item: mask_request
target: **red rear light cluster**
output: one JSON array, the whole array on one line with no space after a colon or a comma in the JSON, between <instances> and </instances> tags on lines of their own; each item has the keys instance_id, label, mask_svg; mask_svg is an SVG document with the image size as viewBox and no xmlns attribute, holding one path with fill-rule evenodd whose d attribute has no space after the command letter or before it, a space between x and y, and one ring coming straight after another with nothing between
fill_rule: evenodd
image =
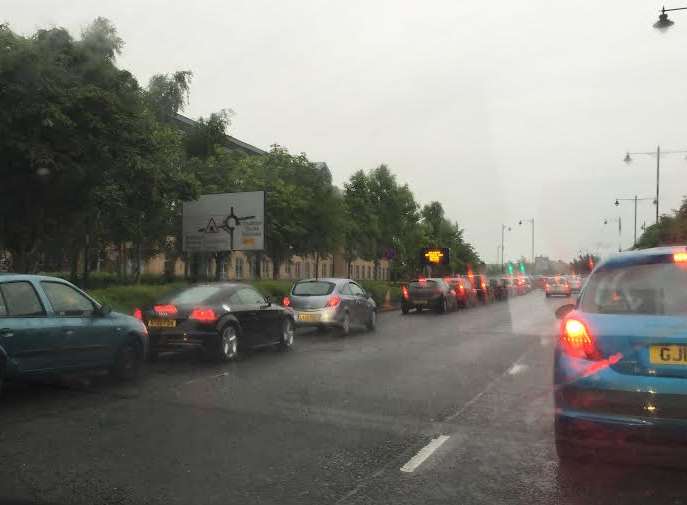
<instances>
[{"instance_id":1,"label":"red rear light cluster","mask_svg":"<svg viewBox=\"0 0 687 505\"><path fill-rule=\"evenodd\" d=\"M564 321L562 325L560 339L563 350L568 354L575 357L591 360L601 360L601 354L597 347L593 338L584 323L576 319L571 318Z\"/></svg>"},{"instance_id":2,"label":"red rear light cluster","mask_svg":"<svg viewBox=\"0 0 687 505\"><path fill-rule=\"evenodd\" d=\"M143 321L143 316L142 312L140 308L135 308L132 316L141 321Z\"/></svg>"},{"instance_id":3,"label":"red rear light cluster","mask_svg":"<svg viewBox=\"0 0 687 505\"><path fill-rule=\"evenodd\" d=\"M192 310L189 319L195 320L202 323L210 323L214 322L218 319L216 314L214 310L210 308L196 308Z\"/></svg>"},{"instance_id":4,"label":"red rear light cluster","mask_svg":"<svg viewBox=\"0 0 687 505\"><path fill-rule=\"evenodd\" d=\"M158 314L173 315L177 313L177 307L174 305L168 304L165 304L161 305L156 305L153 307L154 311Z\"/></svg>"},{"instance_id":5,"label":"red rear light cluster","mask_svg":"<svg viewBox=\"0 0 687 505\"><path fill-rule=\"evenodd\" d=\"M402 291L402 295L405 300L408 300L409 298L409 292L407 287L405 286L404 285L401 289Z\"/></svg>"},{"instance_id":6,"label":"red rear light cluster","mask_svg":"<svg viewBox=\"0 0 687 505\"><path fill-rule=\"evenodd\" d=\"M338 306L341 301L341 297L337 295L332 295L328 300L326 304L326 307L334 307Z\"/></svg>"},{"instance_id":7,"label":"red rear light cluster","mask_svg":"<svg viewBox=\"0 0 687 505\"><path fill-rule=\"evenodd\" d=\"M291 301L289 297L288 296L284 296L282 300L282 306L287 307L291 306Z\"/></svg>"}]
</instances>

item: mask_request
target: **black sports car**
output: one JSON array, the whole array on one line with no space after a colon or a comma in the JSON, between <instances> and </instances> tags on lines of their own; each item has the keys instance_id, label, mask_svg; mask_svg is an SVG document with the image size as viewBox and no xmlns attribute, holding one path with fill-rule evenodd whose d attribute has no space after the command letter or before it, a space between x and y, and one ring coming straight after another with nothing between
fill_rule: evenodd
<instances>
[{"instance_id":1,"label":"black sports car","mask_svg":"<svg viewBox=\"0 0 687 505\"><path fill-rule=\"evenodd\" d=\"M294 338L294 325L293 310L273 303L251 286L239 283L211 283L190 286L166 295L153 305L135 310L135 316L146 324L150 337L150 358L154 360L161 351L195 348L200 349L209 357L224 361L232 360L241 349L275 345L283 349L291 348Z\"/></svg>"}]
</instances>

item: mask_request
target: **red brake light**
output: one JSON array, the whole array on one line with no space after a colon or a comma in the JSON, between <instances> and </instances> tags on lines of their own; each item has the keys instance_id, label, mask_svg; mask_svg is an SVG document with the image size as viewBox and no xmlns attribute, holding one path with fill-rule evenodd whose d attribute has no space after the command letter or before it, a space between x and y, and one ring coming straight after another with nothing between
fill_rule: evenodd
<instances>
[{"instance_id":1,"label":"red brake light","mask_svg":"<svg viewBox=\"0 0 687 505\"><path fill-rule=\"evenodd\" d=\"M601 359L601 355L595 344L593 339L584 323L576 319L568 319L562 324L561 339L561 343L564 351L573 356L590 360L597 360Z\"/></svg>"},{"instance_id":2,"label":"red brake light","mask_svg":"<svg viewBox=\"0 0 687 505\"><path fill-rule=\"evenodd\" d=\"M217 316L213 309L209 308L196 308L192 310L189 319L195 320L202 323L211 323L217 321Z\"/></svg>"},{"instance_id":3,"label":"red brake light","mask_svg":"<svg viewBox=\"0 0 687 505\"><path fill-rule=\"evenodd\" d=\"M409 298L409 292L407 287L405 286L404 286L400 289L402 289L402 295L404 299L408 300Z\"/></svg>"},{"instance_id":4,"label":"red brake light","mask_svg":"<svg viewBox=\"0 0 687 505\"><path fill-rule=\"evenodd\" d=\"M291 306L291 302L289 297L288 296L284 296L282 300L282 306L287 307Z\"/></svg>"},{"instance_id":5,"label":"red brake light","mask_svg":"<svg viewBox=\"0 0 687 505\"><path fill-rule=\"evenodd\" d=\"M673 261L676 263L686 263L687 261L687 252L678 252L673 254Z\"/></svg>"},{"instance_id":6,"label":"red brake light","mask_svg":"<svg viewBox=\"0 0 687 505\"><path fill-rule=\"evenodd\" d=\"M141 321L143 321L143 316L142 312L140 308L135 308L132 316Z\"/></svg>"},{"instance_id":7,"label":"red brake light","mask_svg":"<svg viewBox=\"0 0 687 505\"><path fill-rule=\"evenodd\" d=\"M486 284L485 282L481 282L481 285L482 289L486 289Z\"/></svg>"},{"instance_id":8,"label":"red brake light","mask_svg":"<svg viewBox=\"0 0 687 505\"><path fill-rule=\"evenodd\" d=\"M159 314L173 315L177 313L177 307L174 305L169 304L166 304L162 305L156 305L153 307L155 312Z\"/></svg>"},{"instance_id":9,"label":"red brake light","mask_svg":"<svg viewBox=\"0 0 687 505\"><path fill-rule=\"evenodd\" d=\"M336 307L341 301L341 297L337 295L332 295L328 300L326 306L327 307Z\"/></svg>"}]
</instances>

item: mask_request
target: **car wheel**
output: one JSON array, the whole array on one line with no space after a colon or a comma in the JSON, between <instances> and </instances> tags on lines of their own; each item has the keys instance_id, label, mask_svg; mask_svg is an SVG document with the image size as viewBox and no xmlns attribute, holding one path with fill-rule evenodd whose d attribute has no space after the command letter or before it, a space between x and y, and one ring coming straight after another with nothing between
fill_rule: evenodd
<instances>
[{"instance_id":1,"label":"car wheel","mask_svg":"<svg viewBox=\"0 0 687 505\"><path fill-rule=\"evenodd\" d=\"M229 324L222 329L217 342L217 347L215 351L215 356L218 361L226 362L235 359L238 354L238 337L236 327L231 324Z\"/></svg>"},{"instance_id":2,"label":"car wheel","mask_svg":"<svg viewBox=\"0 0 687 505\"><path fill-rule=\"evenodd\" d=\"M139 376L141 356L138 346L133 342L128 342L117 353L114 365L112 368L112 373L120 380L130 381L135 379Z\"/></svg>"},{"instance_id":3,"label":"car wheel","mask_svg":"<svg viewBox=\"0 0 687 505\"><path fill-rule=\"evenodd\" d=\"M368 331L375 331L376 327L376 317L377 319L376 311L372 310L370 313L368 321L366 325Z\"/></svg>"},{"instance_id":4,"label":"car wheel","mask_svg":"<svg viewBox=\"0 0 687 505\"><path fill-rule=\"evenodd\" d=\"M402 305L401 307L401 311L403 315L407 315L409 311L409 307L406 305Z\"/></svg>"},{"instance_id":5,"label":"car wheel","mask_svg":"<svg viewBox=\"0 0 687 505\"><path fill-rule=\"evenodd\" d=\"M416 307L416 311L419 313L421 313L423 309L423 307L419 305L417 306Z\"/></svg>"},{"instance_id":6,"label":"car wheel","mask_svg":"<svg viewBox=\"0 0 687 505\"><path fill-rule=\"evenodd\" d=\"M148 357L148 361L151 362L157 362L159 357L159 351L155 350L149 350Z\"/></svg>"},{"instance_id":7,"label":"car wheel","mask_svg":"<svg viewBox=\"0 0 687 505\"><path fill-rule=\"evenodd\" d=\"M350 333L350 327L351 323L350 316L347 311L344 315L341 325L341 332L342 336L348 336Z\"/></svg>"},{"instance_id":8,"label":"car wheel","mask_svg":"<svg viewBox=\"0 0 687 505\"><path fill-rule=\"evenodd\" d=\"M442 298L437 308L438 310L436 311L440 314L445 314L447 311L447 302L446 298Z\"/></svg>"},{"instance_id":9,"label":"car wheel","mask_svg":"<svg viewBox=\"0 0 687 505\"><path fill-rule=\"evenodd\" d=\"M281 339L279 343L279 348L282 350L286 350L290 349L293 345L294 341L294 326L292 320L288 318L283 321Z\"/></svg>"}]
</instances>

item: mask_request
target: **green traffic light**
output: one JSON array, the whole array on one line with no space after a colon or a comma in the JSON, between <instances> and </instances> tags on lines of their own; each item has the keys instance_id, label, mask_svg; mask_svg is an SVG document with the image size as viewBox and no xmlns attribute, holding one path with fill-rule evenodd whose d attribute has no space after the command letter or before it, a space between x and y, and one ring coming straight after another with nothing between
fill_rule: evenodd
<instances>
[{"instance_id":1,"label":"green traffic light","mask_svg":"<svg viewBox=\"0 0 687 505\"><path fill-rule=\"evenodd\" d=\"M525 273L525 266L522 262L520 265L520 271L521 273Z\"/></svg>"}]
</instances>

